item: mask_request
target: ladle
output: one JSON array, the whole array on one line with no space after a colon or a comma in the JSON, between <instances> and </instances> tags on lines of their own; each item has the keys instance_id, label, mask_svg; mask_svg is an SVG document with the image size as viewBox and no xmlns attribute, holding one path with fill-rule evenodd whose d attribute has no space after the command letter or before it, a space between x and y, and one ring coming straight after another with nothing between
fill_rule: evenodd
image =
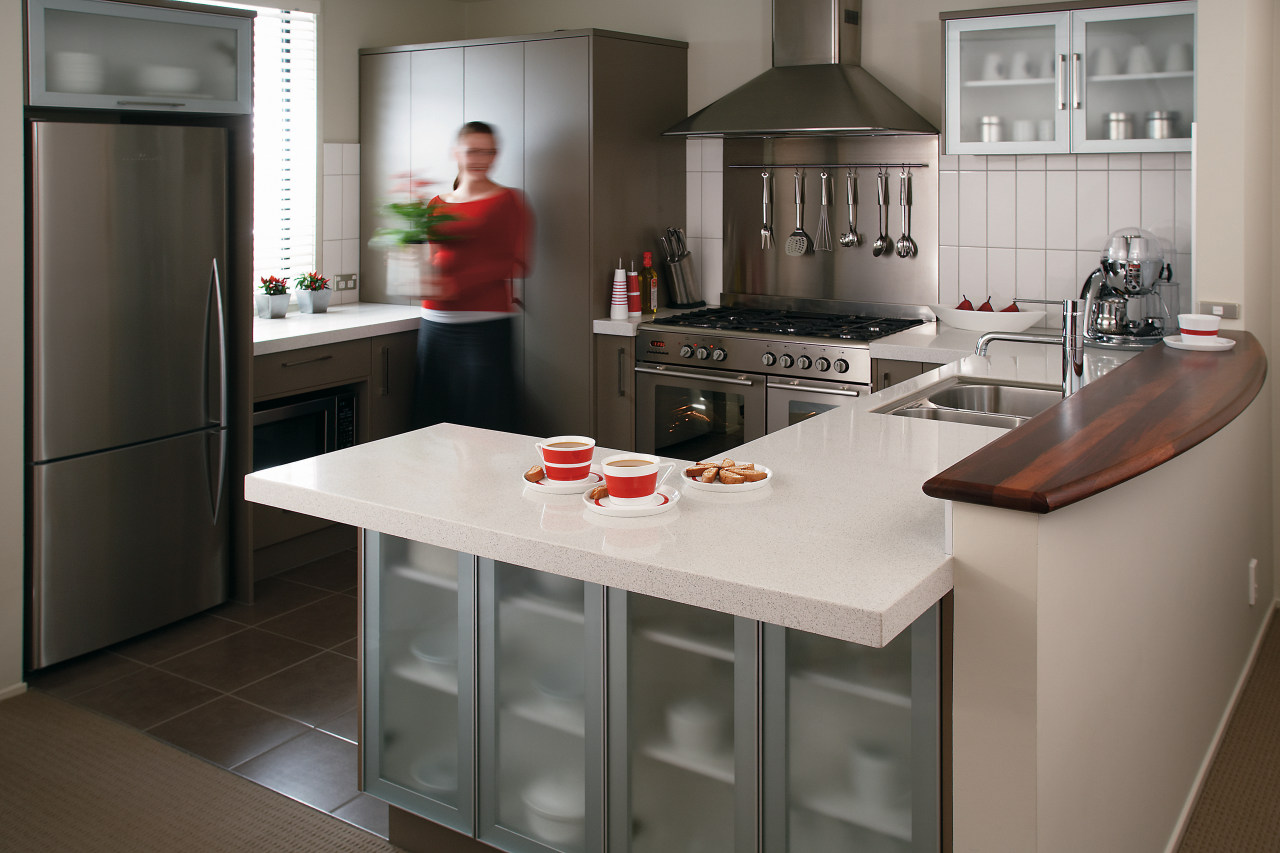
<instances>
[{"instance_id":1,"label":"ladle","mask_svg":"<svg viewBox=\"0 0 1280 853\"><path fill-rule=\"evenodd\" d=\"M878 223L880 234L873 244L873 256L878 257L890 250L893 244L891 240L887 235L888 226L887 217L887 201L888 185L887 172L880 171L877 176L878 216Z\"/></svg>"}]
</instances>

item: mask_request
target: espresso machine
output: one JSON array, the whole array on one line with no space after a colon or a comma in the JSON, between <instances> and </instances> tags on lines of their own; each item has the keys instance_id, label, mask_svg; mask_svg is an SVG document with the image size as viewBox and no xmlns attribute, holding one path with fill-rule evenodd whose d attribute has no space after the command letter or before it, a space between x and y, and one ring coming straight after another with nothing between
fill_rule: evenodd
<instances>
[{"instance_id":1,"label":"espresso machine","mask_svg":"<svg viewBox=\"0 0 1280 853\"><path fill-rule=\"evenodd\" d=\"M1099 265L1084 281L1080 298L1085 300L1085 341L1087 345L1125 349L1133 349L1152 345L1174 330L1178 305L1177 284L1172 281L1172 266L1165 260L1168 254L1165 244L1155 235L1137 228L1121 228L1112 233L1102 251Z\"/></svg>"}]
</instances>

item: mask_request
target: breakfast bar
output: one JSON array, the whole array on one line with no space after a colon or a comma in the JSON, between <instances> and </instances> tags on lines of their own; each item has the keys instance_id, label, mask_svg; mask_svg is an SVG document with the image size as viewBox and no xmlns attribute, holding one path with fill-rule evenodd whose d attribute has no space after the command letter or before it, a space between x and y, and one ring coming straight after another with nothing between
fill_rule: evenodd
<instances>
[{"instance_id":1,"label":"breakfast bar","mask_svg":"<svg viewBox=\"0 0 1280 853\"><path fill-rule=\"evenodd\" d=\"M365 788L394 804L392 828L423 817L509 850L590 850L646 839L658 849L701 831L695 823L653 824L674 797L702 796L741 845L743 834L811 839L811 849L938 849L944 835L955 850L1151 849L1176 830L1258 628L1224 570L1270 548L1253 534L1185 540L1191 508L1162 502L1160 494L1190 481L1208 498L1210 519L1230 527L1230 502L1215 494L1214 470L1230 470L1232 483L1266 482L1248 461L1266 436L1265 358L1252 335L1232 333L1239 343L1231 354L1173 352L1157 346L1120 365L1102 353L1106 373L1016 431L883 413L947 381L1052 389L1060 380L1060 353L1044 346L1003 344L741 446L731 456L772 470L767 486L738 494L702 491L668 480L680 493L670 510L636 519L601 515L579 494L545 494L521 478L537 460L536 438L441 425L252 474L246 481L246 498L364 528ZM411 737L396 707L421 701L385 679L407 659L420 684L451 672L445 718L461 721L445 743L423 732ZM405 576L449 588L445 601L420 605L462 641L434 652L421 628L396 628L414 597ZM546 673L551 658L586 668L571 688ZM479 798L439 794L440 771L457 792L477 773ZM704 739L676 740L690 714L710 726ZM570 626L550 659L529 639L563 635L567 600ZM1040 501L1002 483L1048 482ZM867 781L872 754L887 768L879 784ZM478 728L460 708L464 693L480 709ZM1153 643L1181 650L1155 661L1145 652ZM411 743L420 759L398 758L391 744ZM563 804L584 799L606 809L568 810ZM1016 452L1028 462L1002 467L1002 453ZM827 732L830 744L805 739L808 730ZM1266 530L1247 518L1230 530ZM561 733L543 737L531 719ZM537 627L552 612L560 628ZM1101 820L1079 821L1082 806Z\"/></svg>"}]
</instances>

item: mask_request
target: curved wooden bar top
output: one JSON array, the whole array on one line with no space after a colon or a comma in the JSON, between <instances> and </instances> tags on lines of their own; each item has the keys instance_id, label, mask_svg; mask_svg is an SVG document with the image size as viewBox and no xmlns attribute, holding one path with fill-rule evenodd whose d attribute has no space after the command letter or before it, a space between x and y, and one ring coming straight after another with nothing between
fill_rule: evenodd
<instances>
[{"instance_id":1,"label":"curved wooden bar top","mask_svg":"<svg viewBox=\"0 0 1280 853\"><path fill-rule=\"evenodd\" d=\"M1235 339L1238 345L1226 352L1184 351L1158 344L1063 401L925 482L923 492L933 497L1043 514L1089 497L1158 466L1216 433L1244 410L1261 390L1267 371L1266 355L1256 338L1248 332L1222 332L1223 336Z\"/></svg>"}]
</instances>

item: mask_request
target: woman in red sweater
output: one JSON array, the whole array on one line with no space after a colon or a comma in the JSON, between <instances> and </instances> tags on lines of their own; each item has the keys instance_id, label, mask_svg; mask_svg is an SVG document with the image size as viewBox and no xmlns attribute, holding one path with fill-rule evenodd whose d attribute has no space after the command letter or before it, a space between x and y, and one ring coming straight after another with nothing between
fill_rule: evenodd
<instances>
[{"instance_id":1,"label":"woman in red sweater","mask_svg":"<svg viewBox=\"0 0 1280 853\"><path fill-rule=\"evenodd\" d=\"M482 122L467 122L459 132L454 150L460 173L452 191L433 198L453 220L437 226L444 240L433 247L432 258L438 295L423 300L418 342L418 370L413 423L416 428L446 421L472 426L511 431L516 430L518 401L514 378L513 321L515 310L511 281L528 273L531 219L520 192L492 182L488 175L498 152L494 128Z\"/></svg>"}]
</instances>

